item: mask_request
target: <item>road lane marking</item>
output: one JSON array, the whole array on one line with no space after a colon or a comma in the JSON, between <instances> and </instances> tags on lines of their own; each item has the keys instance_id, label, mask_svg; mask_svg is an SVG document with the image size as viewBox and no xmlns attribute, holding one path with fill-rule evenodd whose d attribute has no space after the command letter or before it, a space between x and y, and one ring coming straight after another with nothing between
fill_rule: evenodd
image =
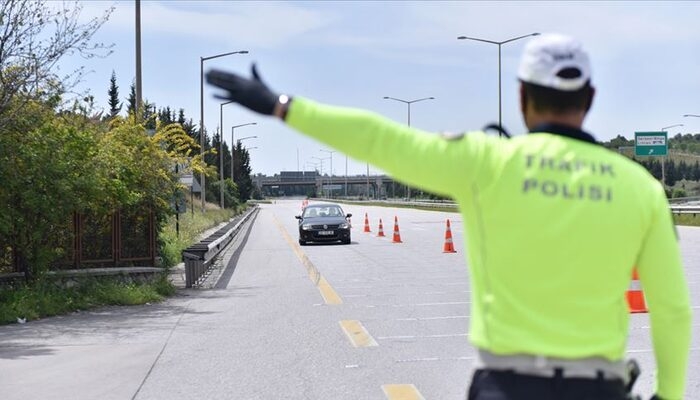
<instances>
[{"instance_id":1,"label":"road lane marking","mask_svg":"<svg viewBox=\"0 0 700 400\"><path fill-rule=\"evenodd\" d=\"M359 307L372 308L383 307L396 307L394 308L403 307L423 307L428 306L451 305L456 305L471 304L471 302L436 302L432 303L424 303L402 304L393 304L361 305L353 305Z\"/></svg>"},{"instance_id":2,"label":"road lane marking","mask_svg":"<svg viewBox=\"0 0 700 400\"><path fill-rule=\"evenodd\" d=\"M389 340L412 339L435 338L443 338L462 337L466 337L469 335L466 333L461 333L457 334L446 334L424 335L408 335L386 336L381 336L376 339L383 340Z\"/></svg>"},{"instance_id":3,"label":"road lane marking","mask_svg":"<svg viewBox=\"0 0 700 400\"><path fill-rule=\"evenodd\" d=\"M354 347L376 347L378 344L361 323L359 320L341 320L339 323L344 332Z\"/></svg>"},{"instance_id":4,"label":"road lane marking","mask_svg":"<svg viewBox=\"0 0 700 400\"><path fill-rule=\"evenodd\" d=\"M386 384L382 385L382 389L385 395L388 400L426 400L413 384Z\"/></svg>"},{"instance_id":5,"label":"road lane marking","mask_svg":"<svg viewBox=\"0 0 700 400\"><path fill-rule=\"evenodd\" d=\"M310 279L317 287L326 304L333 305L343 304L342 300L325 278L323 277L315 266L301 249L275 216L272 218L283 236L306 269Z\"/></svg>"},{"instance_id":6,"label":"road lane marking","mask_svg":"<svg viewBox=\"0 0 700 400\"><path fill-rule=\"evenodd\" d=\"M320 276L319 282L318 282L317 286L326 304L334 305L338 305L343 303L343 302L339 295L335 291L332 287L323 276Z\"/></svg>"},{"instance_id":7,"label":"road lane marking","mask_svg":"<svg viewBox=\"0 0 700 400\"><path fill-rule=\"evenodd\" d=\"M650 349L635 349L627 350L626 353L634 354L635 353L652 353L654 352L653 348L648 348ZM689 348L689 351L696 351L700 350L700 347L693 347Z\"/></svg>"},{"instance_id":8,"label":"road lane marking","mask_svg":"<svg viewBox=\"0 0 700 400\"><path fill-rule=\"evenodd\" d=\"M630 328L632 330L650 329L651 327L647 325L643 326L642 326ZM700 327L700 324L695 324L690 326L692 327L690 328L696 328Z\"/></svg>"},{"instance_id":9,"label":"road lane marking","mask_svg":"<svg viewBox=\"0 0 700 400\"><path fill-rule=\"evenodd\" d=\"M431 357L421 358L407 359L395 360L396 363L403 363L424 362L457 361L468 361L476 359L474 356L463 356L461 357Z\"/></svg>"},{"instance_id":10,"label":"road lane marking","mask_svg":"<svg viewBox=\"0 0 700 400\"><path fill-rule=\"evenodd\" d=\"M404 318L398 318L394 320L396 321L422 321L439 320L460 319L468 319L469 317L470 316L463 315L459 315L457 316L450 316L430 317L426 317L418 318L420 317Z\"/></svg>"},{"instance_id":11,"label":"road lane marking","mask_svg":"<svg viewBox=\"0 0 700 400\"><path fill-rule=\"evenodd\" d=\"M412 297L424 295L444 295L459 294L470 293L470 291L458 291L454 292L438 291L433 292L413 293L382 293L374 294L345 294L344 297L349 298L378 297L386 297L390 296L394 297L403 296L412 296Z\"/></svg>"},{"instance_id":12,"label":"road lane marking","mask_svg":"<svg viewBox=\"0 0 700 400\"><path fill-rule=\"evenodd\" d=\"M384 284L377 284L366 286L362 286L348 285L338 286L338 288L345 289L372 289L381 288L394 287L433 286L464 286L468 285L468 281L460 282L453 282L455 281L442 283L440 282L427 282L423 281L428 278L419 278L424 280L419 283L407 282L403 282ZM439 279L449 279L446 277L442 277Z\"/></svg>"}]
</instances>

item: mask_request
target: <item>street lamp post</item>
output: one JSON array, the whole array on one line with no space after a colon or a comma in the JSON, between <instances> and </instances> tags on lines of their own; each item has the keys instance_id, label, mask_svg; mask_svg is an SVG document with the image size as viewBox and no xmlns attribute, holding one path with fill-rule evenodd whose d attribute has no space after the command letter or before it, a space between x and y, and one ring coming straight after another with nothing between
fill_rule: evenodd
<instances>
[{"instance_id":1,"label":"street lamp post","mask_svg":"<svg viewBox=\"0 0 700 400\"><path fill-rule=\"evenodd\" d=\"M231 178L234 183L235 183L234 176L234 155L233 157L234 151L236 146L232 144L233 149L232 150L232 157L231 174ZM249 136L238 139L236 143L239 143L244 140L256 138L258 137L254 135L253 136ZM250 123L248 124L243 124L246 125L253 125L257 123ZM234 143L233 140L233 128L232 131L232 143Z\"/></svg>"},{"instance_id":2,"label":"street lamp post","mask_svg":"<svg viewBox=\"0 0 700 400\"><path fill-rule=\"evenodd\" d=\"M461 40L470 40L493 44L498 45L498 88L499 94L498 98L499 108L499 126L502 127L502 114L501 91L501 46L504 44L528 37L535 36L541 34L536 32L525 35L508 39L503 41L495 41L465 36L460 36L456 39ZM499 130L499 136L501 136L501 132Z\"/></svg>"},{"instance_id":3,"label":"street lamp post","mask_svg":"<svg viewBox=\"0 0 700 400\"><path fill-rule=\"evenodd\" d=\"M200 57L200 156L204 157L205 138L204 115L204 76L203 67L205 61L234 54L247 54L248 50L240 50L242 51L237 51L219 54L212 56L204 57ZM202 171L201 178L201 202L202 212L205 212L205 175Z\"/></svg>"},{"instance_id":4,"label":"street lamp post","mask_svg":"<svg viewBox=\"0 0 700 400\"><path fill-rule=\"evenodd\" d=\"M366 172L367 170L366 177L366 191L367 199L369 202L370 196L370 186L369 169L369 165L370 164L366 163ZM408 190L410 191L410 187ZM408 184L407 187L408 189Z\"/></svg>"},{"instance_id":5,"label":"street lamp post","mask_svg":"<svg viewBox=\"0 0 700 400\"><path fill-rule=\"evenodd\" d=\"M427 100L432 100L436 98L432 97L428 97L412 100L407 100L386 96L382 98L401 102L407 104L407 124L410 128L411 124L411 104L414 103ZM410 202L411 192L410 186L406 185L407 191L407 197Z\"/></svg>"},{"instance_id":6,"label":"street lamp post","mask_svg":"<svg viewBox=\"0 0 700 400\"><path fill-rule=\"evenodd\" d=\"M662 184L664 188L666 187L665 178L665 161L666 155L662 156L661 166L662 176ZM666 130L670 128L683 126L683 124L675 124L673 125L661 128L662 133L663 132L667 132ZM668 141L668 134L666 140Z\"/></svg>"},{"instance_id":7,"label":"street lamp post","mask_svg":"<svg viewBox=\"0 0 700 400\"><path fill-rule=\"evenodd\" d=\"M332 154L338 151L333 151L322 149L319 150L323 152L329 153L330 157L330 173L329 184L332 185L333 173L333 163ZM329 188L329 191L331 195L331 196L328 197L332 197L332 189Z\"/></svg>"},{"instance_id":8,"label":"street lamp post","mask_svg":"<svg viewBox=\"0 0 700 400\"><path fill-rule=\"evenodd\" d=\"M223 160L224 162L223 155L223 141L224 143L223 134L223 106L229 104L233 103L235 101L229 101L227 102L220 103L220 145L219 143L220 163L220 206L223 210L224 206L224 183Z\"/></svg>"},{"instance_id":9,"label":"street lamp post","mask_svg":"<svg viewBox=\"0 0 700 400\"><path fill-rule=\"evenodd\" d=\"M234 132L235 128L251 125L257 125L256 121L255 122L248 123L232 126L231 129L231 142L232 150L231 157L232 155L231 168L231 176L232 182L234 179L234 167L233 167L235 143L234 138Z\"/></svg>"},{"instance_id":10,"label":"street lamp post","mask_svg":"<svg viewBox=\"0 0 700 400\"><path fill-rule=\"evenodd\" d=\"M323 160L327 159L328 158L323 158L312 156L311 158L318 160L319 160L320 164L320 171L321 189L321 193L322 197L324 195L323 186Z\"/></svg>"}]
</instances>

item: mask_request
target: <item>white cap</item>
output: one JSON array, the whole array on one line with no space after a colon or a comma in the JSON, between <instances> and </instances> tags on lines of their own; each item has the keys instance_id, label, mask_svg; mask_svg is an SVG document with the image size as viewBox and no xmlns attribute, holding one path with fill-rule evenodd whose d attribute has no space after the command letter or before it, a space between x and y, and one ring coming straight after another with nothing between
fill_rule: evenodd
<instances>
[{"instance_id":1,"label":"white cap","mask_svg":"<svg viewBox=\"0 0 700 400\"><path fill-rule=\"evenodd\" d=\"M591 69L588 55L580 42L568 36L557 34L543 34L529 41L524 49L517 75L519 79L525 82L563 91L574 91L582 88L591 79Z\"/></svg>"}]
</instances>

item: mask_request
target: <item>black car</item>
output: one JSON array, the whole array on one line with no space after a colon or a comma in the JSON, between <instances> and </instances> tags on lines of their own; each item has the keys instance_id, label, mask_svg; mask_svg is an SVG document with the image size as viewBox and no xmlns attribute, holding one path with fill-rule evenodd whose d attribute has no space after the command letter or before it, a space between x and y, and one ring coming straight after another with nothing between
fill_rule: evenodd
<instances>
[{"instance_id":1,"label":"black car","mask_svg":"<svg viewBox=\"0 0 700 400\"><path fill-rule=\"evenodd\" d=\"M352 214L345 214L341 207L337 204L323 203L317 204L310 204L305 207L303 213L295 217L299 222L299 244L304 245L308 242L335 242L339 241L345 244L351 243L351 237L350 224L346 218L351 218Z\"/></svg>"}]
</instances>

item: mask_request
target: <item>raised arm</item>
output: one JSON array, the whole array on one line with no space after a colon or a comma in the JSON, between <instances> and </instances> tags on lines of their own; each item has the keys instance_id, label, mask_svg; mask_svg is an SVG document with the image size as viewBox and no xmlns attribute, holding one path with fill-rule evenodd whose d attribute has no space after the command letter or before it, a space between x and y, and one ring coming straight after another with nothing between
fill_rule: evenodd
<instances>
[{"instance_id":1,"label":"raised arm","mask_svg":"<svg viewBox=\"0 0 700 400\"><path fill-rule=\"evenodd\" d=\"M280 117L291 127L343 152L356 159L368 162L384 170L397 179L432 192L453 196L469 188L478 175L480 168L488 154L486 144L488 140L483 133L478 132L450 139L403 125L374 113L357 109L328 106L300 97L293 98L275 93L264 84L253 65L252 78L246 78L239 75L214 69L207 73L207 82L226 91L220 98L234 101L256 112ZM455 183L455 176L459 176L460 181ZM458 169L459 174L449 173Z\"/></svg>"}]
</instances>

